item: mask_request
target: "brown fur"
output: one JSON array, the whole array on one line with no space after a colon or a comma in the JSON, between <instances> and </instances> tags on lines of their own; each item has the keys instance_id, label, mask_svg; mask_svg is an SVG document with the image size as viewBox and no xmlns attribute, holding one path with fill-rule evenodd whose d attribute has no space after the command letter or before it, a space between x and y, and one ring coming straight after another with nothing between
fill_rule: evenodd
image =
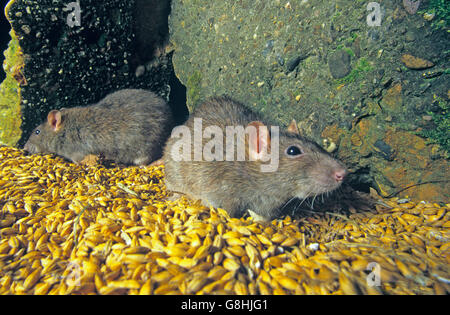
<instances>
[{"instance_id":1,"label":"brown fur","mask_svg":"<svg viewBox=\"0 0 450 315\"><path fill-rule=\"evenodd\" d=\"M43 123L33 131L24 148L31 153L55 153L78 163L88 154L101 155L106 159L125 164L147 164L161 157L164 144L174 125L172 113L165 101L151 92L143 90L131 89L126 89L112 93L96 104L85 107L77 107L49 112L48 121ZM58 114L61 118L60 125L57 125Z\"/></svg>"},{"instance_id":2,"label":"brown fur","mask_svg":"<svg viewBox=\"0 0 450 315\"><path fill-rule=\"evenodd\" d=\"M294 133L280 130L279 145L279 164L277 172L265 173L260 171L261 161L252 162L248 160L249 151L246 144L246 161L174 161L170 150L179 138L170 138L166 145L163 158L165 166L167 189L183 193L195 199L201 199L205 205L224 208L233 216L238 216L248 209L265 218L269 219L275 217L282 206L293 198L305 198L331 191L340 186L341 182L336 181L333 177L338 172L345 175L345 167L315 143L304 138ZM222 129L225 138L225 126L246 126L256 121L262 122L270 129L271 124L266 122L263 118L240 104L227 97L220 97L211 99L200 105L185 124L190 129L193 136L193 122L195 117L203 118L203 129L209 125L216 125ZM286 155L286 149L295 144L305 153L295 158ZM209 140L204 138L203 145Z\"/></svg>"}]
</instances>

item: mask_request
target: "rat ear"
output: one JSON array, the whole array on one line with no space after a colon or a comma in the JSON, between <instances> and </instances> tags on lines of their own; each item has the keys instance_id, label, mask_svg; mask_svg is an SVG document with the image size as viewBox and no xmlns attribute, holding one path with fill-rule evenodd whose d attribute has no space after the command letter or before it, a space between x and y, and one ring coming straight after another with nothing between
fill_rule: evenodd
<instances>
[{"instance_id":1,"label":"rat ear","mask_svg":"<svg viewBox=\"0 0 450 315\"><path fill-rule=\"evenodd\" d=\"M263 124L262 122L258 121L253 121L248 124L248 127L252 126L256 129L256 133L250 132L249 143L249 155L250 161L255 161L261 159L264 154L267 154L271 141L269 132L268 127Z\"/></svg>"},{"instance_id":2,"label":"rat ear","mask_svg":"<svg viewBox=\"0 0 450 315\"><path fill-rule=\"evenodd\" d=\"M60 129L62 121L62 116L60 111L56 110L51 110L53 111L50 111L47 117L47 122L52 129L52 130L56 132L57 131Z\"/></svg>"},{"instance_id":3,"label":"rat ear","mask_svg":"<svg viewBox=\"0 0 450 315\"><path fill-rule=\"evenodd\" d=\"M290 124L287 128L287 131L294 134L300 135L300 133L298 127L298 126L295 119L293 119Z\"/></svg>"}]
</instances>

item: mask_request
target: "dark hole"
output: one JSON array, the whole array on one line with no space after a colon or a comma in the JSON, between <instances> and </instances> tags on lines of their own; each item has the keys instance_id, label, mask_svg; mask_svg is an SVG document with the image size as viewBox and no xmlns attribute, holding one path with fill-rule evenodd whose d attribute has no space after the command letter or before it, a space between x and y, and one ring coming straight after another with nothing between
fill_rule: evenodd
<instances>
[{"instance_id":1,"label":"dark hole","mask_svg":"<svg viewBox=\"0 0 450 315\"><path fill-rule=\"evenodd\" d=\"M172 71L172 73L169 82L171 89L169 100L169 104L174 114L174 118L177 125L183 124L187 119L189 115L188 109L186 105L186 88L178 79Z\"/></svg>"},{"instance_id":2,"label":"dark hole","mask_svg":"<svg viewBox=\"0 0 450 315\"><path fill-rule=\"evenodd\" d=\"M375 184L373 179L371 175L370 174L370 169L368 168L364 168L360 169L356 172L351 174L346 178L345 182L354 189L362 192L369 193L370 191L370 187L375 187Z\"/></svg>"},{"instance_id":3,"label":"dark hole","mask_svg":"<svg viewBox=\"0 0 450 315\"><path fill-rule=\"evenodd\" d=\"M167 42L169 32L168 21L168 17L171 11L170 0L135 0L134 18L135 46L136 54L135 59L136 65L143 64L151 59L158 48L162 50Z\"/></svg>"},{"instance_id":4,"label":"dark hole","mask_svg":"<svg viewBox=\"0 0 450 315\"><path fill-rule=\"evenodd\" d=\"M80 35L84 40L82 41L88 45L88 46L95 45L97 44L100 38L101 34L99 31L91 29L86 29L80 33Z\"/></svg>"}]
</instances>

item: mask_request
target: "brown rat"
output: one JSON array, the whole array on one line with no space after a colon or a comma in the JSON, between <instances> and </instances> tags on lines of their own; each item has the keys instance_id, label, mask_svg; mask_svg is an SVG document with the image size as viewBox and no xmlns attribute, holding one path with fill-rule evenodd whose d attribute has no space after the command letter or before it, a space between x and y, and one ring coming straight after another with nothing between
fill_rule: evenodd
<instances>
[{"instance_id":1,"label":"brown rat","mask_svg":"<svg viewBox=\"0 0 450 315\"><path fill-rule=\"evenodd\" d=\"M277 130L278 127L267 122L264 118L250 110L243 105L227 97L217 97L208 100L197 107L184 126L174 128L172 135L167 142L163 157L166 175L165 179L168 190L185 194L194 199L201 199L204 205L224 208L232 216L241 216L247 209L266 220L276 217L283 205L295 198L303 199L332 191L341 185L347 172L345 167L314 142L300 136L296 123L290 125L287 131ZM234 134L227 134L226 129L231 126L256 126L258 131L253 137L241 133L236 139ZM238 160L237 145L239 138L245 143L245 160ZM212 141L214 132L222 130L223 137L212 150L208 140ZM213 160L205 154L214 153L224 151L222 159ZM269 152L277 163L261 158L261 152ZM230 138L236 140L233 154L227 155L227 151L232 151L228 145ZM271 170L263 170L262 165L269 166L270 162L276 166ZM199 121L201 125L200 139L194 144L193 139L198 139ZM196 157L195 147L205 150ZM188 134L195 137L187 137ZM188 145L183 147L183 143Z\"/></svg>"},{"instance_id":2,"label":"brown rat","mask_svg":"<svg viewBox=\"0 0 450 315\"><path fill-rule=\"evenodd\" d=\"M78 163L88 155L100 155L108 160L112 160L118 163L141 165L147 164L161 157L163 147L174 125L172 111L163 99L149 91L137 89L124 89L110 94L96 104L84 107L77 107L58 110L53 110L48 114L47 121L38 126L32 133L24 147L25 150L31 153L55 153Z\"/></svg>"}]
</instances>

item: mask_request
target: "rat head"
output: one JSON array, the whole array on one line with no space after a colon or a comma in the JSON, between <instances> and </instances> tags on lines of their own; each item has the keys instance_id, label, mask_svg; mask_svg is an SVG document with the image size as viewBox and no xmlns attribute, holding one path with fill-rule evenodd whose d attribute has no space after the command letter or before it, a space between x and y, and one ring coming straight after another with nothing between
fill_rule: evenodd
<instances>
[{"instance_id":1,"label":"rat head","mask_svg":"<svg viewBox=\"0 0 450 315\"><path fill-rule=\"evenodd\" d=\"M275 172L266 174L273 179L271 181L285 193L301 199L333 191L341 185L347 173L345 166L314 142L300 136L296 121L294 119L288 128L286 132L279 132L278 139L274 138L275 134L268 133L268 128L261 128L262 132L258 133L259 142L253 146L256 153L267 152L278 149L278 167Z\"/></svg>"},{"instance_id":2,"label":"rat head","mask_svg":"<svg viewBox=\"0 0 450 315\"><path fill-rule=\"evenodd\" d=\"M314 142L301 137L295 120L293 120L289 126L284 136L280 137L280 168L284 171L292 170L292 179L296 186L296 197L303 198L329 192L335 190L342 184L347 173L345 166L339 161L335 159L321 147Z\"/></svg>"},{"instance_id":3,"label":"rat head","mask_svg":"<svg viewBox=\"0 0 450 315\"><path fill-rule=\"evenodd\" d=\"M63 116L61 111L53 110L49 112L47 117L47 121L35 128L29 138L24 147L24 150L32 154L39 153L56 153L54 147L59 133L63 125Z\"/></svg>"}]
</instances>

